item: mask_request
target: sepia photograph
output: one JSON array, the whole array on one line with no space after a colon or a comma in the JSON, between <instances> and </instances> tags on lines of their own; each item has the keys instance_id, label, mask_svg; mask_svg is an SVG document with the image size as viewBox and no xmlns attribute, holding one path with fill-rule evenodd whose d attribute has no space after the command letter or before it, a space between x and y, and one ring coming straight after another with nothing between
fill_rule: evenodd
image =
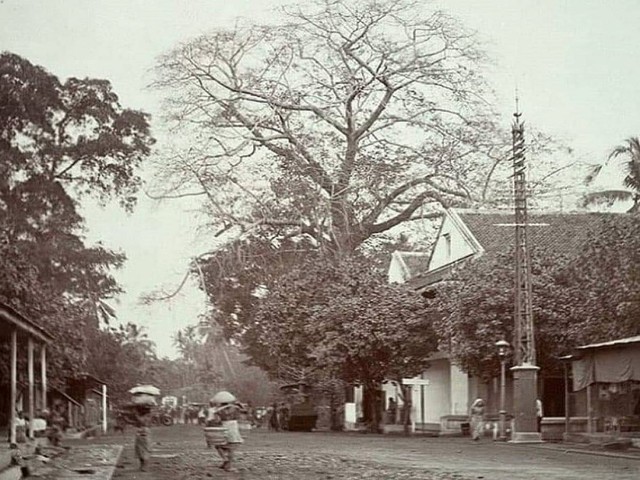
<instances>
[{"instance_id":1,"label":"sepia photograph","mask_svg":"<svg viewBox=\"0 0 640 480\"><path fill-rule=\"evenodd\" d=\"M640 1L627 0L0 0L0 480L204 480L208 478L254 480L635 480L640 478L640 26Z\"/></svg>"}]
</instances>

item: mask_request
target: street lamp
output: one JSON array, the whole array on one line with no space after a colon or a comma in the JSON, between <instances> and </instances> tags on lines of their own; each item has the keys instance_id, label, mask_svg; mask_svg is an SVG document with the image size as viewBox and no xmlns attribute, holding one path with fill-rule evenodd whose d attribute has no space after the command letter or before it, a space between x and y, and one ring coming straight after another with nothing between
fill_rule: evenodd
<instances>
[{"instance_id":1,"label":"street lamp","mask_svg":"<svg viewBox=\"0 0 640 480\"><path fill-rule=\"evenodd\" d=\"M506 386L506 362L510 349L510 344L503 339L496 342L495 345L498 351L498 356L500 360L501 369L500 388L500 409L499 413L500 421L500 425L499 440L506 441L506 412L505 408Z\"/></svg>"}]
</instances>

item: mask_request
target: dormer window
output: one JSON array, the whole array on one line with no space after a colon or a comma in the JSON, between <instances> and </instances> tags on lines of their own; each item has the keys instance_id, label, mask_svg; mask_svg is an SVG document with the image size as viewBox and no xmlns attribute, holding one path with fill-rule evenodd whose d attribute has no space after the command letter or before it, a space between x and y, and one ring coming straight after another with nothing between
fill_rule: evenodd
<instances>
[{"instance_id":1,"label":"dormer window","mask_svg":"<svg viewBox=\"0 0 640 480\"><path fill-rule=\"evenodd\" d=\"M445 258L447 263L451 261L452 252L451 249L451 237L450 233L445 233L444 232L443 237L445 252Z\"/></svg>"}]
</instances>

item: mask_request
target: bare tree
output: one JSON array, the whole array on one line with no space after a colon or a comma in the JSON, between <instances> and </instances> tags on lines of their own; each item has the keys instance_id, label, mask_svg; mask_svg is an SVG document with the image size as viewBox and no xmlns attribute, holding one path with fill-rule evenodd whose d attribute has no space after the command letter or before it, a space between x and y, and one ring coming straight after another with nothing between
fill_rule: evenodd
<instances>
[{"instance_id":1,"label":"bare tree","mask_svg":"<svg viewBox=\"0 0 640 480\"><path fill-rule=\"evenodd\" d=\"M302 235L333 252L350 252L369 238L410 220L437 216L437 206L465 205L482 196L483 176L492 164L491 154L502 147L495 125L495 116L486 97L491 94L481 74L485 59L476 37L442 11L430 11L423 3L403 0L355 1L318 0L283 10L283 23L274 26L238 25L232 30L217 31L181 45L159 59L154 86L166 93L165 112L177 140L174 152L164 161L165 196L202 195L214 223L224 230L237 226L267 233L274 238L291 238Z\"/></svg>"}]
</instances>

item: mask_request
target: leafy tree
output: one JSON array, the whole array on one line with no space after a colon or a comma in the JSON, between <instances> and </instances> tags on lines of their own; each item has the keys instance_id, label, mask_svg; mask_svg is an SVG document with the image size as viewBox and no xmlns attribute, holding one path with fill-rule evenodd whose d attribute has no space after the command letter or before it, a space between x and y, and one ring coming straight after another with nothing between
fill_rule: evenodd
<instances>
[{"instance_id":1,"label":"leafy tree","mask_svg":"<svg viewBox=\"0 0 640 480\"><path fill-rule=\"evenodd\" d=\"M148 116L141 112L120 107L118 97L107 80L69 78L64 83L43 68L32 64L27 60L11 53L1 53L0 61L0 102L3 106L0 116L0 152L5 160L2 164L2 187L14 187L21 173L26 173L28 181L42 184L48 188L48 194L64 200L63 205L69 206L63 190L55 185L69 185L81 194L88 194L103 199L118 198L125 207L131 208L135 202L135 194L141 182L135 171L150 151L153 140L149 134Z\"/></svg>"},{"instance_id":2,"label":"leafy tree","mask_svg":"<svg viewBox=\"0 0 640 480\"><path fill-rule=\"evenodd\" d=\"M598 204L603 204L611 206L618 201L625 201L632 200L633 204L628 211L632 213L637 213L640 209L640 140L637 136L626 139L625 143L614 148L607 159L604 164L594 167L585 180L587 184L591 184L597 177L604 166L608 164L611 160L620 156L625 156L626 160L623 164L623 169L625 173L623 184L626 190L614 189L593 192L584 196L583 201L583 205Z\"/></svg>"},{"instance_id":3,"label":"leafy tree","mask_svg":"<svg viewBox=\"0 0 640 480\"><path fill-rule=\"evenodd\" d=\"M225 389L232 391L244 402L250 402L255 405L265 405L275 396L275 385L267 376L264 371L256 367L247 365L247 357L241 354L238 348L225 339L220 330L209 324L203 324L186 327L175 335L175 343L181 355L180 363L185 371L187 380L182 387L192 387L183 389L182 394L196 398L204 396L210 397L214 391Z\"/></svg>"},{"instance_id":4,"label":"leafy tree","mask_svg":"<svg viewBox=\"0 0 640 480\"><path fill-rule=\"evenodd\" d=\"M154 383L161 373L159 364L155 352L155 345L149 341L142 328L132 323L116 327L110 327L106 329L89 329L86 335L87 347L90 352L86 361L86 371L107 382L114 403L124 403L129 401L130 397L128 390L138 384L143 383Z\"/></svg>"},{"instance_id":5,"label":"leafy tree","mask_svg":"<svg viewBox=\"0 0 640 480\"><path fill-rule=\"evenodd\" d=\"M124 256L100 245L88 247L82 237L83 219L78 211L78 200L90 195L101 200L118 199L125 208L132 208L140 181L136 172L143 159L148 155L153 141L149 133L148 118L144 113L122 108L108 81L104 80L71 78L63 82L44 69L15 54L1 53L0 59L0 225L2 233L0 245L0 299L42 324L55 338L50 357L53 384L63 384L65 378L83 370L87 354L83 324L96 328L104 314L113 315L105 301L121 291L109 271L123 264Z\"/></svg>"},{"instance_id":6,"label":"leafy tree","mask_svg":"<svg viewBox=\"0 0 640 480\"><path fill-rule=\"evenodd\" d=\"M362 384L368 393L376 391L385 379L396 380L400 383L402 378L419 374L428 366L428 357L436 350L436 339L424 300L417 294L398 287L386 284L384 277L369 267L365 262L352 258L329 264L318 257L284 276L265 298L256 315L253 330L244 343L254 361L271 373L277 375L297 373L291 380L300 381L327 378L338 378L349 384ZM367 395L372 426L377 428L378 418L373 396Z\"/></svg>"}]
</instances>

